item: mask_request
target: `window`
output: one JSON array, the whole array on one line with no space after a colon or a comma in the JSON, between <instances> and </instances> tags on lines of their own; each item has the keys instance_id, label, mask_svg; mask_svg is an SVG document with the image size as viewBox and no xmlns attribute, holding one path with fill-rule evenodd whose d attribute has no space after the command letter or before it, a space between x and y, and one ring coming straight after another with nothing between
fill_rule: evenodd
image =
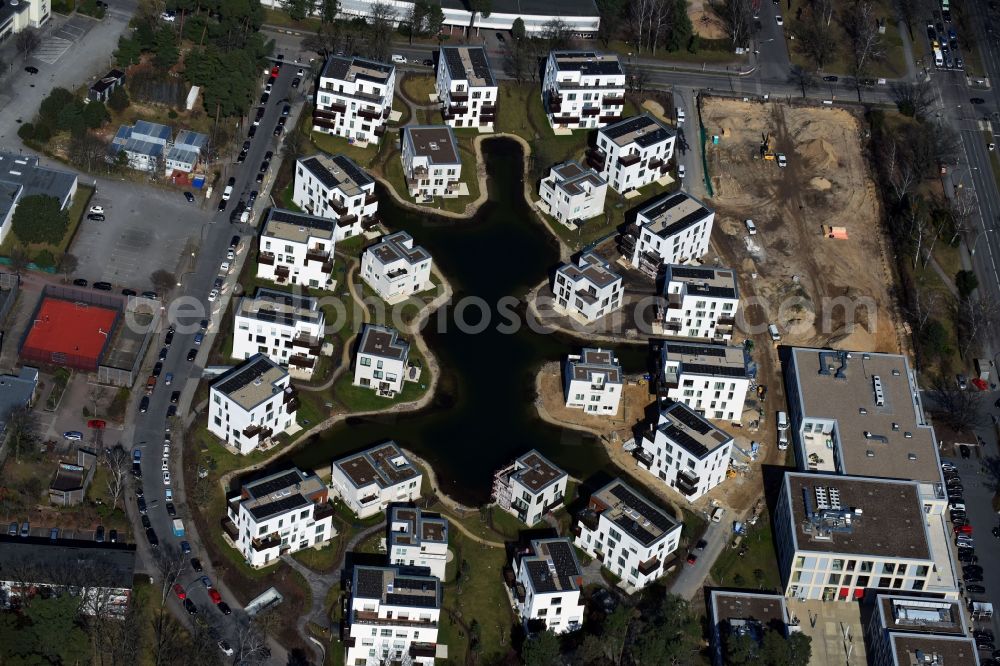
<instances>
[{"instance_id":1,"label":"window","mask_svg":"<svg viewBox=\"0 0 1000 666\"><path fill-rule=\"evenodd\" d=\"M371 365L371 359L367 357L362 357L360 360L360 365L364 367L370 367Z\"/></svg>"}]
</instances>

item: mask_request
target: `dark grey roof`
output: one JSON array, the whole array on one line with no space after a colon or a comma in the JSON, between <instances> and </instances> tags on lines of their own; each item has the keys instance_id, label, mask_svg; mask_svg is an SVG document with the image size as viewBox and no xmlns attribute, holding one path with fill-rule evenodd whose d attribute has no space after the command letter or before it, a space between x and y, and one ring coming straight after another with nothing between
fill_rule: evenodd
<instances>
[{"instance_id":1,"label":"dark grey roof","mask_svg":"<svg viewBox=\"0 0 1000 666\"><path fill-rule=\"evenodd\" d=\"M605 135L615 142L630 134L629 142L633 142L644 148L667 140L673 136L673 132L649 115L645 114L638 116L627 118L599 130L600 133Z\"/></svg>"},{"instance_id":2,"label":"dark grey roof","mask_svg":"<svg viewBox=\"0 0 1000 666\"><path fill-rule=\"evenodd\" d=\"M441 47L441 59L445 62L452 80L470 80L470 86L486 87L496 85L485 50L481 47L471 46Z\"/></svg>"},{"instance_id":3,"label":"dark grey roof","mask_svg":"<svg viewBox=\"0 0 1000 666\"><path fill-rule=\"evenodd\" d=\"M620 61L616 54L591 51L560 51L551 53L557 64L559 71L578 71L584 76L611 75L620 75L624 74Z\"/></svg>"},{"instance_id":4,"label":"dark grey roof","mask_svg":"<svg viewBox=\"0 0 1000 666\"><path fill-rule=\"evenodd\" d=\"M47 168L39 165L39 161L36 157L24 155L16 155L9 153L0 153L0 181L20 185L24 188L20 196L44 195L56 198L63 204L68 204L68 197L77 180L76 175L69 172Z\"/></svg>"},{"instance_id":5,"label":"dark grey roof","mask_svg":"<svg viewBox=\"0 0 1000 666\"><path fill-rule=\"evenodd\" d=\"M386 82L394 69L393 65L357 57L332 57L327 60L320 77L332 78L351 81L359 79L380 83Z\"/></svg>"},{"instance_id":6,"label":"dark grey roof","mask_svg":"<svg viewBox=\"0 0 1000 666\"><path fill-rule=\"evenodd\" d=\"M307 499L300 494L294 494L269 503L246 507L248 511L258 522L271 516L292 511L296 509L308 506L311 504Z\"/></svg>"},{"instance_id":7,"label":"dark grey roof","mask_svg":"<svg viewBox=\"0 0 1000 666\"><path fill-rule=\"evenodd\" d=\"M408 356L409 343L401 338L395 329L373 324L366 324L363 331L359 351L367 355L397 360L401 360L405 362Z\"/></svg>"},{"instance_id":8,"label":"dark grey roof","mask_svg":"<svg viewBox=\"0 0 1000 666\"><path fill-rule=\"evenodd\" d=\"M267 221L283 222L288 224L327 231L332 231L334 222L331 220L317 216L281 208L271 208L268 217Z\"/></svg>"},{"instance_id":9,"label":"dark grey roof","mask_svg":"<svg viewBox=\"0 0 1000 666\"><path fill-rule=\"evenodd\" d=\"M14 580L51 585L94 586L131 589L133 582L135 563L135 544L99 543L87 540L63 539L52 540L44 537L14 537L0 534L0 580L7 581Z\"/></svg>"},{"instance_id":10,"label":"dark grey roof","mask_svg":"<svg viewBox=\"0 0 1000 666\"><path fill-rule=\"evenodd\" d=\"M37 369L23 366L18 376L10 375L0 375L0 433L5 429L7 417L14 408L28 404L37 385L38 375Z\"/></svg>"},{"instance_id":11,"label":"dark grey roof","mask_svg":"<svg viewBox=\"0 0 1000 666\"><path fill-rule=\"evenodd\" d=\"M89 89L95 92L100 93L119 82L125 77L125 73L123 71L116 69L112 69L103 77L94 83Z\"/></svg>"}]
</instances>

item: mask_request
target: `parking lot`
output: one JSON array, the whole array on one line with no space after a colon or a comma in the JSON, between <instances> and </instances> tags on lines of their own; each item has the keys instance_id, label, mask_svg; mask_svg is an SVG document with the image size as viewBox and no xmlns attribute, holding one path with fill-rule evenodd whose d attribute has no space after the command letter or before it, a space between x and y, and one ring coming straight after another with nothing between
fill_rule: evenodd
<instances>
[{"instance_id":1,"label":"parking lot","mask_svg":"<svg viewBox=\"0 0 1000 666\"><path fill-rule=\"evenodd\" d=\"M168 190L121 181L102 181L90 204L104 206L106 221L98 222L84 219L69 251L79 259L79 267L75 276L91 281L106 281L112 283L116 291L126 287L139 291L152 288L150 276L155 270L162 268L180 275L189 262L182 262L182 255L190 240L193 247L198 247L204 225L209 224L210 216L196 204L187 203L179 190Z\"/></svg>"},{"instance_id":2,"label":"parking lot","mask_svg":"<svg viewBox=\"0 0 1000 666\"><path fill-rule=\"evenodd\" d=\"M78 14L70 19L51 34L43 38L41 43L36 50L32 52L32 58L49 65L55 64L69 50L72 45L84 37L94 24L94 20Z\"/></svg>"}]
</instances>

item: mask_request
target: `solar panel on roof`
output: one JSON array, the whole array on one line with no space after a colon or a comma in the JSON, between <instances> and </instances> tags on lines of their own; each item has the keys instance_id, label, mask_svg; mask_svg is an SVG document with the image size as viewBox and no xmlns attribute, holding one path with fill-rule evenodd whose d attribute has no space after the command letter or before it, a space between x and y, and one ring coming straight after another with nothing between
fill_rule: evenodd
<instances>
[{"instance_id":1,"label":"solar panel on roof","mask_svg":"<svg viewBox=\"0 0 1000 666\"><path fill-rule=\"evenodd\" d=\"M650 119L646 116L636 116L622 121L613 125L601 129L600 132L612 139L615 139L619 137L651 124Z\"/></svg>"},{"instance_id":2,"label":"solar panel on roof","mask_svg":"<svg viewBox=\"0 0 1000 666\"><path fill-rule=\"evenodd\" d=\"M343 155L337 155L332 160L358 185L365 185L374 182L370 176L362 170L350 159Z\"/></svg>"},{"instance_id":3,"label":"solar panel on roof","mask_svg":"<svg viewBox=\"0 0 1000 666\"><path fill-rule=\"evenodd\" d=\"M707 422L683 403L675 403L675 405L669 412L670 416L696 432L700 434L706 434L712 430L713 426Z\"/></svg>"},{"instance_id":4,"label":"solar panel on roof","mask_svg":"<svg viewBox=\"0 0 1000 666\"><path fill-rule=\"evenodd\" d=\"M303 166L306 168L328 189L336 186L340 183L327 168L322 163L319 159L314 157L308 159L303 162Z\"/></svg>"},{"instance_id":5,"label":"solar panel on roof","mask_svg":"<svg viewBox=\"0 0 1000 666\"><path fill-rule=\"evenodd\" d=\"M689 198L687 194L681 193L663 195L665 197L659 201L640 211L645 216L651 219L654 219L666 211L678 205Z\"/></svg>"},{"instance_id":6,"label":"solar panel on roof","mask_svg":"<svg viewBox=\"0 0 1000 666\"><path fill-rule=\"evenodd\" d=\"M355 573L354 595L365 598L380 598L383 591L383 570L379 569L358 568Z\"/></svg>"},{"instance_id":7,"label":"solar panel on roof","mask_svg":"<svg viewBox=\"0 0 1000 666\"><path fill-rule=\"evenodd\" d=\"M310 503L298 493L291 496L282 498L275 501L248 509L257 521L278 514L287 512L307 505Z\"/></svg>"},{"instance_id":8,"label":"solar panel on roof","mask_svg":"<svg viewBox=\"0 0 1000 666\"><path fill-rule=\"evenodd\" d=\"M291 471L274 478L248 484L247 489L254 497L262 497L279 490L293 486L301 480L299 474L293 471Z\"/></svg>"},{"instance_id":9,"label":"solar panel on roof","mask_svg":"<svg viewBox=\"0 0 1000 666\"><path fill-rule=\"evenodd\" d=\"M557 590L557 587L546 562L538 560L532 560L525 563L526 566L536 592L539 593L553 592Z\"/></svg>"},{"instance_id":10,"label":"solar panel on roof","mask_svg":"<svg viewBox=\"0 0 1000 666\"><path fill-rule=\"evenodd\" d=\"M333 221L328 219L313 216L283 209L272 208L269 220L327 231L333 231Z\"/></svg>"},{"instance_id":11,"label":"solar panel on roof","mask_svg":"<svg viewBox=\"0 0 1000 666\"><path fill-rule=\"evenodd\" d=\"M610 490L611 494L638 513L645 519L657 527L661 531L666 532L674 526L676 523L663 513L638 496L626 487L619 483Z\"/></svg>"},{"instance_id":12,"label":"solar panel on roof","mask_svg":"<svg viewBox=\"0 0 1000 666\"><path fill-rule=\"evenodd\" d=\"M690 435L673 424L669 424L663 430L664 434L672 440L687 450L692 454L700 458L709 452L709 449L695 439Z\"/></svg>"},{"instance_id":13,"label":"solar panel on roof","mask_svg":"<svg viewBox=\"0 0 1000 666\"><path fill-rule=\"evenodd\" d=\"M733 367L719 366L695 363L685 363L683 369L685 373L690 372L690 373L732 377L746 377L746 371L744 367Z\"/></svg>"},{"instance_id":14,"label":"solar panel on roof","mask_svg":"<svg viewBox=\"0 0 1000 666\"><path fill-rule=\"evenodd\" d=\"M558 576L563 577L574 577L580 574L575 557L569 544L565 541L553 541L546 544L552 561Z\"/></svg>"},{"instance_id":15,"label":"solar panel on roof","mask_svg":"<svg viewBox=\"0 0 1000 666\"><path fill-rule=\"evenodd\" d=\"M666 343L668 353L696 355L715 357L725 357L726 353L726 348L721 346L710 346L694 344L674 343Z\"/></svg>"},{"instance_id":16,"label":"solar panel on roof","mask_svg":"<svg viewBox=\"0 0 1000 666\"><path fill-rule=\"evenodd\" d=\"M413 595L391 593L386 595L386 603L390 605L395 605L412 607L433 608L437 606L437 600L436 595L431 596Z\"/></svg>"},{"instance_id":17,"label":"solar panel on roof","mask_svg":"<svg viewBox=\"0 0 1000 666\"><path fill-rule=\"evenodd\" d=\"M251 383L271 369L274 365L267 357L259 358L248 366L235 368L232 375L215 388L223 393L229 394Z\"/></svg>"},{"instance_id":18,"label":"solar panel on roof","mask_svg":"<svg viewBox=\"0 0 1000 666\"><path fill-rule=\"evenodd\" d=\"M715 275L714 269L710 269L684 266L677 266L670 269L671 276L687 279L712 279Z\"/></svg>"}]
</instances>

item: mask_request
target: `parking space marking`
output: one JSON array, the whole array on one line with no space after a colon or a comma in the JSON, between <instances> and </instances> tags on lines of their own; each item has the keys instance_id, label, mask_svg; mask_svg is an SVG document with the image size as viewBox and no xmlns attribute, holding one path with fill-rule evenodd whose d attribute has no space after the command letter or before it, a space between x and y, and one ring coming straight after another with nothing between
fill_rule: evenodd
<instances>
[{"instance_id":1,"label":"parking space marking","mask_svg":"<svg viewBox=\"0 0 1000 666\"><path fill-rule=\"evenodd\" d=\"M44 41L36 50L32 55L35 58L47 64L52 65L56 63L62 56L72 46L73 42L59 37L51 36Z\"/></svg>"}]
</instances>

